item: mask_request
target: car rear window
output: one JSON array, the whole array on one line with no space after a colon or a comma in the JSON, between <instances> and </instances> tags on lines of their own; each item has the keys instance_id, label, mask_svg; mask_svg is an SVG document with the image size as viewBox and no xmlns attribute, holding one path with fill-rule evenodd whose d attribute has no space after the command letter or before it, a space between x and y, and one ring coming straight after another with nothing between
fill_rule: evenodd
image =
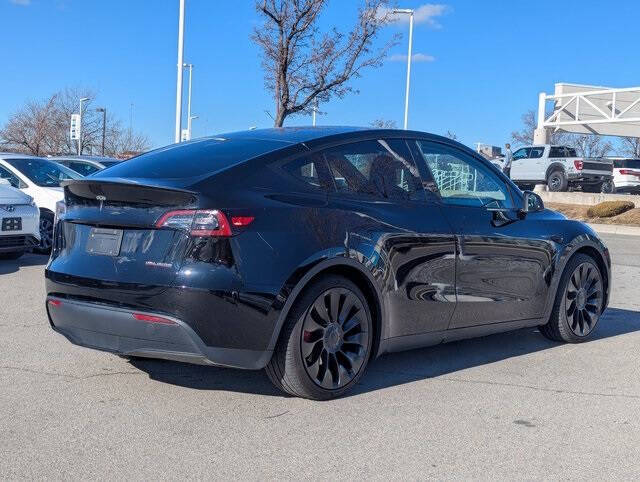
<instances>
[{"instance_id":1,"label":"car rear window","mask_svg":"<svg viewBox=\"0 0 640 482\"><path fill-rule=\"evenodd\" d=\"M175 144L143 154L125 162L117 164L104 171L95 174L93 178L108 177L140 178L159 179L185 179L214 173L260 155L285 147L288 144L280 141L238 139L228 140L220 138L200 140L182 144Z\"/></svg>"},{"instance_id":2,"label":"car rear window","mask_svg":"<svg viewBox=\"0 0 640 482\"><path fill-rule=\"evenodd\" d=\"M640 169L640 159L623 159L619 160L614 160L614 167L617 168Z\"/></svg>"}]
</instances>

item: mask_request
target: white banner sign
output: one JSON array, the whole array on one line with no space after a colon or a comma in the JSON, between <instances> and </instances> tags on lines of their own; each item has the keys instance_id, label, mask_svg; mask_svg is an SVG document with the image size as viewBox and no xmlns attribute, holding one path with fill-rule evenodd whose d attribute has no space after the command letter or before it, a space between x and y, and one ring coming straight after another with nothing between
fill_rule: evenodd
<instances>
[{"instance_id":1,"label":"white banner sign","mask_svg":"<svg viewBox=\"0 0 640 482\"><path fill-rule=\"evenodd\" d=\"M78 114L72 114L71 116L70 129L70 139L73 140L79 140L80 138L81 129L80 122L80 115Z\"/></svg>"}]
</instances>

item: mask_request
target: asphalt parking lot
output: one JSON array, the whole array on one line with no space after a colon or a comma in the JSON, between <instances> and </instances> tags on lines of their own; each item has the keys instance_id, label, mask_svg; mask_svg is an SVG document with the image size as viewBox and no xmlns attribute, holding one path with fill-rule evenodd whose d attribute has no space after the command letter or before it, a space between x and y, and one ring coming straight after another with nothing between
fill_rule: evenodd
<instances>
[{"instance_id":1,"label":"asphalt parking lot","mask_svg":"<svg viewBox=\"0 0 640 482\"><path fill-rule=\"evenodd\" d=\"M421 478L528 479L556 478L629 479L640 476L640 295L640 243L637 237L603 235L611 250L614 264L614 287L610 306L591 341L581 345L562 345L548 341L532 329L386 356L374 362L357 388L345 398L321 403L286 397L275 390L262 372L249 372L156 361L129 362L114 356L73 346L49 328L44 309L43 257L28 255L18 261L0 261L0 479L31 479L274 478L417 479Z\"/></svg>"}]
</instances>

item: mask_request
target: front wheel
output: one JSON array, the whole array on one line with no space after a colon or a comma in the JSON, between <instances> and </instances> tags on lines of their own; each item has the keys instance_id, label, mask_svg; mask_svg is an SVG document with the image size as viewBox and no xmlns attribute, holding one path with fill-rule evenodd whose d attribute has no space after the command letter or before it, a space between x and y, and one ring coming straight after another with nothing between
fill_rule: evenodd
<instances>
[{"instance_id":1,"label":"front wheel","mask_svg":"<svg viewBox=\"0 0 640 482\"><path fill-rule=\"evenodd\" d=\"M49 254L51 251L53 239L53 235L54 215L49 212L41 212L40 217L40 223L39 227L40 235L40 243L38 247L34 248L34 252L41 254Z\"/></svg>"},{"instance_id":2,"label":"front wheel","mask_svg":"<svg viewBox=\"0 0 640 482\"><path fill-rule=\"evenodd\" d=\"M292 395L315 400L326 400L340 396L353 387L363 374L371 352L373 335L371 313L365 297L353 282L340 276L328 275L319 279L306 289L294 304L286 320L272 358L266 368L266 373L275 386Z\"/></svg>"},{"instance_id":3,"label":"front wheel","mask_svg":"<svg viewBox=\"0 0 640 482\"><path fill-rule=\"evenodd\" d=\"M578 254L570 259L564 271L559 284L551 316L548 323L539 327L541 333L550 340L575 343L585 341L594 330L600 318L604 301L604 287L602 274L592 257L582 254Z\"/></svg>"}]
</instances>

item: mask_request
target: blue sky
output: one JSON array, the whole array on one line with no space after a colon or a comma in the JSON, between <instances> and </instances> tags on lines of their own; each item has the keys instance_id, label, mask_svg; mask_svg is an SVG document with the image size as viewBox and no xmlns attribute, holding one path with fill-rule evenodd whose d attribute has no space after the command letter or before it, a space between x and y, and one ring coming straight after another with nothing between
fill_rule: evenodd
<instances>
[{"instance_id":1,"label":"blue sky","mask_svg":"<svg viewBox=\"0 0 640 482\"><path fill-rule=\"evenodd\" d=\"M423 14L414 29L414 54L422 54L422 61L413 63L409 128L443 134L450 129L467 146L479 141L501 146L521 124L520 117L527 110L536 108L538 91L552 91L555 81L625 87L640 85L638 56L637 21L640 15L640 1L611 1L490 1L456 0L424 8L425 1L399 0L399 7L420 9ZM27 100L42 98L68 85L97 89L101 103L128 125L131 102L133 106L133 127L149 136L156 147L173 141L175 106L178 0L0 0L3 40L0 44L0 125ZM263 110L273 111L273 100L264 87L258 48L249 39L252 29L261 22L252 0L187 0L185 60L194 64L193 112L201 117L193 122L194 137L256 126L267 127L272 123ZM353 83L360 93L322 105L318 124L367 125L376 118L390 119L402 127L406 63L389 59L381 68L367 72ZM322 18L323 26L336 25L344 31L354 19L359 0L332 0ZM390 53L397 59L406 53L408 25L402 22L387 28L385 37L401 31L405 37ZM311 117L291 117L284 125L310 125Z\"/></svg>"}]
</instances>

